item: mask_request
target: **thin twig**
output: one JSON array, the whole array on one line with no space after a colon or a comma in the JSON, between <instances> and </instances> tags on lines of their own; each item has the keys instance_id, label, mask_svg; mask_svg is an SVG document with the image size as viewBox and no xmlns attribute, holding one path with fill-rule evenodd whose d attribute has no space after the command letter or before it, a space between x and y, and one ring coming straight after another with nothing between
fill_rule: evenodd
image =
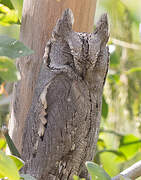
<instances>
[{"instance_id":1,"label":"thin twig","mask_svg":"<svg viewBox=\"0 0 141 180\"><path fill-rule=\"evenodd\" d=\"M141 45L137 44L129 43L128 42L119 40L114 38L110 38L110 40L111 40L113 44L127 48L137 50L141 50Z\"/></svg>"}]
</instances>

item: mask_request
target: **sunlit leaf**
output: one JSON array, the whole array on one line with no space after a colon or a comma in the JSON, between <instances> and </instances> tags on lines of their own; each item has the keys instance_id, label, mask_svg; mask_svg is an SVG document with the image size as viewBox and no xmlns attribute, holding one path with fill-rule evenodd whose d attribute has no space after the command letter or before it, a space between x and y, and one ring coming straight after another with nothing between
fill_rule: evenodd
<instances>
[{"instance_id":1,"label":"sunlit leaf","mask_svg":"<svg viewBox=\"0 0 141 180\"><path fill-rule=\"evenodd\" d=\"M107 147L106 146L106 145L103 139L99 138L97 144L99 146L103 148Z\"/></svg>"},{"instance_id":2,"label":"sunlit leaf","mask_svg":"<svg viewBox=\"0 0 141 180\"><path fill-rule=\"evenodd\" d=\"M28 180L36 180L36 179L28 174L21 174L20 177L21 175L21 179Z\"/></svg>"},{"instance_id":3,"label":"sunlit leaf","mask_svg":"<svg viewBox=\"0 0 141 180\"><path fill-rule=\"evenodd\" d=\"M14 9L14 7L11 1L9 0L0 0L0 4L2 4L6 6L11 9Z\"/></svg>"},{"instance_id":4,"label":"sunlit leaf","mask_svg":"<svg viewBox=\"0 0 141 180\"><path fill-rule=\"evenodd\" d=\"M73 180L85 180L85 178L79 178L78 176L74 175L73 178Z\"/></svg>"},{"instance_id":5,"label":"sunlit leaf","mask_svg":"<svg viewBox=\"0 0 141 180\"><path fill-rule=\"evenodd\" d=\"M78 176L74 175L73 178L73 180L80 180L80 178Z\"/></svg>"},{"instance_id":6,"label":"sunlit leaf","mask_svg":"<svg viewBox=\"0 0 141 180\"><path fill-rule=\"evenodd\" d=\"M19 180L20 177L16 166L12 159L9 158L11 157L6 156L4 152L0 151L0 176L3 177L7 177L11 180Z\"/></svg>"},{"instance_id":7,"label":"sunlit leaf","mask_svg":"<svg viewBox=\"0 0 141 180\"><path fill-rule=\"evenodd\" d=\"M93 180L111 180L110 176L107 174L103 168L92 162L87 161L86 164L86 166L90 175L92 179Z\"/></svg>"},{"instance_id":8,"label":"sunlit leaf","mask_svg":"<svg viewBox=\"0 0 141 180\"><path fill-rule=\"evenodd\" d=\"M5 178L1 173L0 175L0 179L1 179Z\"/></svg>"},{"instance_id":9,"label":"sunlit leaf","mask_svg":"<svg viewBox=\"0 0 141 180\"><path fill-rule=\"evenodd\" d=\"M136 72L141 72L141 67L134 67L136 68L132 68L126 72L128 74Z\"/></svg>"},{"instance_id":10,"label":"sunlit leaf","mask_svg":"<svg viewBox=\"0 0 141 180\"><path fill-rule=\"evenodd\" d=\"M23 1L24 0L11 0L12 3L15 9L18 10L19 18L21 18L22 13Z\"/></svg>"},{"instance_id":11,"label":"sunlit leaf","mask_svg":"<svg viewBox=\"0 0 141 180\"><path fill-rule=\"evenodd\" d=\"M96 155L98 154L107 153L111 153L115 155L116 155L116 159L115 160L119 162L119 161L123 162L121 161L126 161L127 159L125 155L123 155L125 154L121 152L116 150L106 149L102 149L104 150L98 151Z\"/></svg>"},{"instance_id":12,"label":"sunlit leaf","mask_svg":"<svg viewBox=\"0 0 141 180\"><path fill-rule=\"evenodd\" d=\"M124 136L123 136L120 141L119 150L121 152L124 154L125 154L126 158L129 159L133 157L139 150L141 147L141 140L137 137L131 134L128 135Z\"/></svg>"},{"instance_id":13,"label":"sunlit leaf","mask_svg":"<svg viewBox=\"0 0 141 180\"><path fill-rule=\"evenodd\" d=\"M21 159L13 155L8 155L14 162L15 163L18 170L20 170L24 165L24 161Z\"/></svg>"},{"instance_id":14,"label":"sunlit leaf","mask_svg":"<svg viewBox=\"0 0 141 180\"><path fill-rule=\"evenodd\" d=\"M4 138L0 138L0 149L2 149L6 147L6 142Z\"/></svg>"},{"instance_id":15,"label":"sunlit leaf","mask_svg":"<svg viewBox=\"0 0 141 180\"><path fill-rule=\"evenodd\" d=\"M10 82L15 81L17 80L17 76L16 74L17 72L16 67L13 60L10 59L6 57L1 57L0 55L0 78L4 81L12 81Z\"/></svg>"},{"instance_id":16,"label":"sunlit leaf","mask_svg":"<svg viewBox=\"0 0 141 180\"><path fill-rule=\"evenodd\" d=\"M104 95L102 98L102 117L106 119L108 115L108 105L106 101Z\"/></svg>"},{"instance_id":17,"label":"sunlit leaf","mask_svg":"<svg viewBox=\"0 0 141 180\"><path fill-rule=\"evenodd\" d=\"M74 175L73 178L73 180L86 180L83 178L80 179L78 176Z\"/></svg>"},{"instance_id":18,"label":"sunlit leaf","mask_svg":"<svg viewBox=\"0 0 141 180\"><path fill-rule=\"evenodd\" d=\"M33 54L33 51L28 48L21 42L15 39L5 36L0 36L0 56L6 56L10 58L17 58L19 57L28 55Z\"/></svg>"},{"instance_id":19,"label":"sunlit leaf","mask_svg":"<svg viewBox=\"0 0 141 180\"><path fill-rule=\"evenodd\" d=\"M13 24L17 24L19 22L18 19L18 12L17 11L13 9L9 9L8 7L3 5L4 4L0 4L0 24L6 26Z\"/></svg>"}]
</instances>

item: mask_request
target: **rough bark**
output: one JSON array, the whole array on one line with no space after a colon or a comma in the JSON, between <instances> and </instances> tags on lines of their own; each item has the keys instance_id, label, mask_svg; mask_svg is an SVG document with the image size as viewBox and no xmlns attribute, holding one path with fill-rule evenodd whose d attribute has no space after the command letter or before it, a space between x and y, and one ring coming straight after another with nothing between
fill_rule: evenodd
<instances>
[{"instance_id":1,"label":"rough bark","mask_svg":"<svg viewBox=\"0 0 141 180\"><path fill-rule=\"evenodd\" d=\"M24 172L32 175L39 180L71 180L74 174L87 178L87 173L84 164L86 160L92 160L93 158L98 136L101 112L102 93L105 80L108 69L109 53L106 44L108 40L108 29L107 16L105 13L100 19L94 32L90 34L86 33L77 33L72 30L72 14L71 10L67 9L57 23L52 33L52 37L48 42L45 50L44 61L41 67L31 106L26 120L23 138L22 139L22 156L26 163L24 170Z\"/></svg>"},{"instance_id":2,"label":"rough bark","mask_svg":"<svg viewBox=\"0 0 141 180\"><path fill-rule=\"evenodd\" d=\"M73 9L74 15L77 20L74 25L74 30L88 32L92 32L93 26L94 16L96 4L96 0L82 0L80 1L74 0L24 0L22 18L21 32L20 39L24 44L33 49L35 53L31 56L25 57L20 59L17 64L21 75L21 79L15 86L13 94L13 99L12 108L11 119L9 123L10 136L11 136L19 151L21 151L22 144L22 140L24 125L27 118L27 114L31 105L34 90L41 64L45 46L46 43L49 39L54 26L57 20L60 16L64 9L69 8Z\"/></svg>"}]
</instances>

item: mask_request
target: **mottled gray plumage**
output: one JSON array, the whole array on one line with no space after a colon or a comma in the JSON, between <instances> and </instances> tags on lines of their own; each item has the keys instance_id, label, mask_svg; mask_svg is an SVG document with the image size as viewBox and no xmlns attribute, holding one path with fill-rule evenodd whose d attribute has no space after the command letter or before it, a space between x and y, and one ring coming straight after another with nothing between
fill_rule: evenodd
<instances>
[{"instance_id":1,"label":"mottled gray plumage","mask_svg":"<svg viewBox=\"0 0 141 180\"><path fill-rule=\"evenodd\" d=\"M84 165L85 161L93 159L95 149L98 136L101 112L102 96L103 87L108 68L109 56L108 48L106 46L108 39L108 29L107 16L106 14L102 15L94 32L90 34L86 33L77 33L72 30L73 18L71 10L67 9L57 23L53 31L52 36L45 49L44 61L41 68L40 73L31 108L28 115L28 118L23 139L24 145L22 155L26 162L26 165L24 171L34 176L39 180L71 180L74 174L87 177L86 169ZM38 164L43 164L39 168Z\"/></svg>"}]
</instances>

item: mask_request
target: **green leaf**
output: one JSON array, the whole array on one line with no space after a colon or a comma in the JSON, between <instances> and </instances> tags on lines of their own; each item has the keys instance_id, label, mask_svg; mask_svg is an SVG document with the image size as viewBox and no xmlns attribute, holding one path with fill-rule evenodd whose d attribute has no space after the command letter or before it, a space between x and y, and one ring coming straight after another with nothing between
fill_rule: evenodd
<instances>
[{"instance_id":1,"label":"green leaf","mask_svg":"<svg viewBox=\"0 0 141 180\"><path fill-rule=\"evenodd\" d=\"M0 57L0 78L4 81L8 81L12 82L17 80L17 74L16 76L17 70L13 60L10 59L6 57Z\"/></svg>"},{"instance_id":2,"label":"green leaf","mask_svg":"<svg viewBox=\"0 0 141 180\"><path fill-rule=\"evenodd\" d=\"M106 145L103 139L99 138L97 144L99 146L103 148L106 148Z\"/></svg>"},{"instance_id":3,"label":"green leaf","mask_svg":"<svg viewBox=\"0 0 141 180\"><path fill-rule=\"evenodd\" d=\"M139 150L141 147L141 139L140 139L137 137L131 134L128 135L124 136L123 136L120 141L119 150L121 152L125 155L127 159L129 159L133 157Z\"/></svg>"},{"instance_id":4,"label":"green leaf","mask_svg":"<svg viewBox=\"0 0 141 180\"><path fill-rule=\"evenodd\" d=\"M126 72L126 74L130 74L136 72L141 72L141 67L134 67L136 68L132 68Z\"/></svg>"},{"instance_id":5,"label":"green leaf","mask_svg":"<svg viewBox=\"0 0 141 180\"><path fill-rule=\"evenodd\" d=\"M78 176L74 175L73 178L73 180L80 180L80 178Z\"/></svg>"},{"instance_id":6,"label":"green leaf","mask_svg":"<svg viewBox=\"0 0 141 180\"><path fill-rule=\"evenodd\" d=\"M125 154L121 152L116 150L109 149L105 149L100 151L99 151L95 154L98 155L104 153L111 153L117 156L117 158L115 160L119 162L120 161L126 161L127 159L125 155L123 155Z\"/></svg>"},{"instance_id":7,"label":"green leaf","mask_svg":"<svg viewBox=\"0 0 141 180\"><path fill-rule=\"evenodd\" d=\"M5 178L1 173L0 175L0 179L4 180L2 179Z\"/></svg>"},{"instance_id":8,"label":"green leaf","mask_svg":"<svg viewBox=\"0 0 141 180\"><path fill-rule=\"evenodd\" d=\"M107 118L108 114L108 105L106 101L104 95L102 98L102 116L105 120Z\"/></svg>"},{"instance_id":9,"label":"green leaf","mask_svg":"<svg viewBox=\"0 0 141 180\"><path fill-rule=\"evenodd\" d=\"M20 155L13 141L9 135L7 127L3 127L2 130L4 136L5 136L7 144L10 150L11 154L16 156L19 157L20 157Z\"/></svg>"},{"instance_id":10,"label":"green leaf","mask_svg":"<svg viewBox=\"0 0 141 180\"><path fill-rule=\"evenodd\" d=\"M0 4L2 4L6 6L11 9L14 9L14 7L11 1L9 0L0 0Z\"/></svg>"},{"instance_id":11,"label":"green leaf","mask_svg":"<svg viewBox=\"0 0 141 180\"><path fill-rule=\"evenodd\" d=\"M78 176L74 175L73 178L73 180L85 180L85 178L79 178Z\"/></svg>"},{"instance_id":12,"label":"green leaf","mask_svg":"<svg viewBox=\"0 0 141 180\"><path fill-rule=\"evenodd\" d=\"M11 159L7 156L6 156L4 152L0 151L0 177L7 177L11 180L19 180L20 177L16 166L12 159Z\"/></svg>"},{"instance_id":13,"label":"green leaf","mask_svg":"<svg viewBox=\"0 0 141 180\"><path fill-rule=\"evenodd\" d=\"M18 10L19 18L21 18L22 14L23 0L11 0L12 3L16 10Z\"/></svg>"},{"instance_id":14,"label":"green leaf","mask_svg":"<svg viewBox=\"0 0 141 180\"><path fill-rule=\"evenodd\" d=\"M6 140L4 138L0 138L0 149L6 148Z\"/></svg>"},{"instance_id":15,"label":"green leaf","mask_svg":"<svg viewBox=\"0 0 141 180\"><path fill-rule=\"evenodd\" d=\"M90 175L92 179L93 180L111 180L110 176L107 174L103 168L92 162L87 161L86 164L86 166Z\"/></svg>"},{"instance_id":16,"label":"green leaf","mask_svg":"<svg viewBox=\"0 0 141 180\"><path fill-rule=\"evenodd\" d=\"M73 178L73 180L80 180L80 178L78 176L74 175Z\"/></svg>"},{"instance_id":17,"label":"green leaf","mask_svg":"<svg viewBox=\"0 0 141 180\"><path fill-rule=\"evenodd\" d=\"M33 54L34 51L29 49L30 48L28 48L21 42L15 39L11 38L7 36L0 36L0 56L6 56L13 59L16 58L29 55Z\"/></svg>"},{"instance_id":18,"label":"green leaf","mask_svg":"<svg viewBox=\"0 0 141 180\"><path fill-rule=\"evenodd\" d=\"M18 170L20 170L24 165L25 164L23 160L13 155L8 155L14 162L15 163Z\"/></svg>"},{"instance_id":19,"label":"green leaf","mask_svg":"<svg viewBox=\"0 0 141 180\"><path fill-rule=\"evenodd\" d=\"M12 24L18 24L19 23L18 16L18 12L16 10L10 9L6 6L5 6L2 4L0 4L0 24L6 26L8 26Z\"/></svg>"},{"instance_id":20,"label":"green leaf","mask_svg":"<svg viewBox=\"0 0 141 180\"><path fill-rule=\"evenodd\" d=\"M36 179L28 174L22 174L20 175L22 180L24 177L24 180L36 180Z\"/></svg>"},{"instance_id":21,"label":"green leaf","mask_svg":"<svg viewBox=\"0 0 141 180\"><path fill-rule=\"evenodd\" d=\"M118 83L120 79L120 75L117 73L115 74L109 74L108 77L108 81L116 83Z\"/></svg>"}]
</instances>

